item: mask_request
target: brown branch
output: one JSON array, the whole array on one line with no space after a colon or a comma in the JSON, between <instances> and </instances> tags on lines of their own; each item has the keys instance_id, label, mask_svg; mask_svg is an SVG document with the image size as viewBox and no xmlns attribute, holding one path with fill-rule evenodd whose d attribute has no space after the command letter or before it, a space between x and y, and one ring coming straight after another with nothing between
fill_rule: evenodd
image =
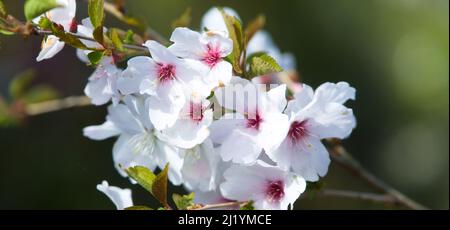
<instances>
[{"instance_id":1,"label":"brown branch","mask_svg":"<svg viewBox=\"0 0 450 230\"><path fill-rule=\"evenodd\" d=\"M428 208L416 202L392 187L390 186L380 179L361 166L359 162L351 156L343 146L337 141L333 139L327 139L328 147L332 159L341 166L351 172L351 173L367 182L370 186L382 193L390 196L394 199L394 203L398 203L405 207L416 210L423 210Z\"/></svg>"},{"instance_id":2,"label":"brown branch","mask_svg":"<svg viewBox=\"0 0 450 230\"><path fill-rule=\"evenodd\" d=\"M123 44L123 48L124 46L125 48L135 50L148 52L148 48L144 47L146 46L141 46L129 44ZM85 40L96 42L98 42L94 39L89 37L74 33L70 32L65 32L71 35L80 39ZM53 34L52 31L42 30L38 28L35 28L36 33L37 33L41 35L51 35Z\"/></svg>"},{"instance_id":3,"label":"brown branch","mask_svg":"<svg viewBox=\"0 0 450 230\"><path fill-rule=\"evenodd\" d=\"M237 201L233 202L229 202L214 204L210 204L202 206L202 207L191 209L189 210L207 210L220 208L233 207L240 207L248 203L248 201Z\"/></svg>"},{"instance_id":4,"label":"brown branch","mask_svg":"<svg viewBox=\"0 0 450 230\"><path fill-rule=\"evenodd\" d=\"M25 114L29 116L39 115L41 114L58 111L64 109L72 108L77 107L81 107L91 105L91 102L89 98L85 96L70 96L70 97L59 99L51 100L43 102L30 104L26 105L25 110Z\"/></svg>"}]
</instances>

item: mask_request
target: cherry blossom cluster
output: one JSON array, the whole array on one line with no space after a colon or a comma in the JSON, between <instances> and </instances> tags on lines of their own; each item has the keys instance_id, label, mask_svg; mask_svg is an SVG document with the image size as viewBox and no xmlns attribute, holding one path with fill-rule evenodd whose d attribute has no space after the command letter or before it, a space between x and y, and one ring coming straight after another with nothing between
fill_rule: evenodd
<instances>
[{"instance_id":1,"label":"cherry blossom cluster","mask_svg":"<svg viewBox=\"0 0 450 230\"><path fill-rule=\"evenodd\" d=\"M83 131L85 136L94 140L102 140L113 137L118 137L112 149L114 165L122 176L127 176L125 169L138 165L154 170L162 169L169 163L168 177L172 184L185 186L186 190L195 192L195 203L212 204L230 201L252 201L255 209L289 209L305 190L307 181L314 182L326 175L330 162L329 153L320 140L327 138L347 138L356 125L352 109L343 105L349 99L355 99L355 89L345 82L321 84L316 90L305 84L296 83L292 88L280 83L277 73L247 79L234 74L232 65L226 58L233 52L233 44L221 13L214 7L204 15L200 32L182 27L176 28L170 38L171 44L167 47L153 40L146 41L143 45L148 48L150 56L137 56L129 59L125 69L118 68L113 57L105 55L90 77L84 91L94 105L103 105L108 103L106 120L103 124L86 127ZM258 31L247 44L247 55L264 52L274 58L284 70L295 69L295 59L291 54L280 52L266 31ZM89 19L83 19L79 25L74 24L75 0L57 0L63 7L45 13L49 19L62 25L66 31L73 31L86 37L92 37L93 29ZM108 196L120 210L132 205L131 190L111 186L105 181L96 187ZM51 58L65 46L56 36L48 36L43 42L37 61ZM77 50L77 56L87 64L90 50ZM88 40L81 40L86 47L101 48L101 44ZM228 14L240 18L232 9L224 8ZM288 90L292 95L288 99Z\"/></svg>"}]
</instances>

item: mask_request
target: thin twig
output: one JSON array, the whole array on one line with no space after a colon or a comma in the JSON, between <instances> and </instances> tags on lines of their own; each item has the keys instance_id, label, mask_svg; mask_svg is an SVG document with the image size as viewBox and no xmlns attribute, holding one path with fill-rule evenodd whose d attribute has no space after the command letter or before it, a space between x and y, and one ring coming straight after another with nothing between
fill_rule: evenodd
<instances>
[{"instance_id":1,"label":"thin twig","mask_svg":"<svg viewBox=\"0 0 450 230\"><path fill-rule=\"evenodd\" d=\"M148 48L144 47L146 46L141 46L129 44L123 44L123 48L124 47L128 49L132 49L135 50L148 52ZM74 33L70 32L65 32L80 39L85 40L96 42L98 42L94 39L89 37ZM35 28L36 33L37 33L41 35L51 35L53 34L52 31L42 30L38 28Z\"/></svg>"},{"instance_id":2,"label":"thin twig","mask_svg":"<svg viewBox=\"0 0 450 230\"><path fill-rule=\"evenodd\" d=\"M240 207L240 206L245 204L249 202L247 201L236 201L234 202L228 202L215 204L211 204L205 205L201 207L193 209L190 210L205 210L221 208L232 207Z\"/></svg>"},{"instance_id":3,"label":"thin twig","mask_svg":"<svg viewBox=\"0 0 450 230\"><path fill-rule=\"evenodd\" d=\"M64 109L72 108L77 107L81 107L91 105L91 101L88 97L84 96L70 96L70 97L59 99L51 100L43 102L30 104L26 105L25 110L25 114L29 116L39 115L41 114L58 111Z\"/></svg>"},{"instance_id":4,"label":"thin twig","mask_svg":"<svg viewBox=\"0 0 450 230\"><path fill-rule=\"evenodd\" d=\"M371 186L375 189L385 194L390 196L394 199L396 203L400 204L408 208L416 210L424 210L428 208L416 202L392 187L387 184L383 181L371 173L361 166L359 162L350 155L347 151L338 141L332 140L327 140L329 147L331 158L337 163L355 175L367 182Z\"/></svg>"}]
</instances>

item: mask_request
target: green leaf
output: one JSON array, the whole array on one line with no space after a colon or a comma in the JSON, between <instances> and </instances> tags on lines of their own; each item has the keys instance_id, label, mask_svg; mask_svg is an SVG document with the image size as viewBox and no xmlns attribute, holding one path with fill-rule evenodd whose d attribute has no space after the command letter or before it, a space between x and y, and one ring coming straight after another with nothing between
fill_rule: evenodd
<instances>
[{"instance_id":1,"label":"green leaf","mask_svg":"<svg viewBox=\"0 0 450 230\"><path fill-rule=\"evenodd\" d=\"M172 24L172 29L174 29L178 27L187 27L190 25L191 21L191 9L189 6L180 16L180 17L173 21Z\"/></svg>"},{"instance_id":2,"label":"green leaf","mask_svg":"<svg viewBox=\"0 0 450 230\"><path fill-rule=\"evenodd\" d=\"M1 29L0 30L0 34L7 35L13 35L16 33L7 30Z\"/></svg>"},{"instance_id":3,"label":"green leaf","mask_svg":"<svg viewBox=\"0 0 450 230\"><path fill-rule=\"evenodd\" d=\"M156 177L156 175L151 171L147 168L142 166L135 166L129 168L125 170L129 176L133 179L140 185L146 189L148 191L153 194L152 190L152 186Z\"/></svg>"},{"instance_id":4,"label":"green leaf","mask_svg":"<svg viewBox=\"0 0 450 230\"><path fill-rule=\"evenodd\" d=\"M103 27L104 19L105 15L104 14L104 1L102 0L89 0L88 8L88 12L90 20L94 28Z\"/></svg>"},{"instance_id":5,"label":"green leaf","mask_svg":"<svg viewBox=\"0 0 450 230\"><path fill-rule=\"evenodd\" d=\"M2 0L0 0L0 16L1 18L5 18L7 15L7 11L5 6Z\"/></svg>"},{"instance_id":6,"label":"green leaf","mask_svg":"<svg viewBox=\"0 0 450 230\"><path fill-rule=\"evenodd\" d=\"M254 206L253 205L253 201L250 201L248 202L239 209L241 210L255 210Z\"/></svg>"},{"instance_id":7,"label":"green leaf","mask_svg":"<svg viewBox=\"0 0 450 230\"><path fill-rule=\"evenodd\" d=\"M33 69L29 69L20 73L13 77L12 81L10 83L9 88L9 92L12 98L15 100L22 98L25 94L26 91L35 77L35 72Z\"/></svg>"},{"instance_id":8,"label":"green leaf","mask_svg":"<svg viewBox=\"0 0 450 230\"><path fill-rule=\"evenodd\" d=\"M38 85L33 87L30 89L24 94L22 99L24 100L26 104L36 103L50 100L55 99L59 97L59 94L57 90L56 90L52 87L51 86L42 84L43 85Z\"/></svg>"},{"instance_id":9,"label":"green leaf","mask_svg":"<svg viewBox=\"0 0 450 230\"><path fill-rule=\"evenodd\" d=\"M127 44L132 44L134 40L134 32L132 30L128 30L126 33L125 37L124 38L123 42Z\"/></svg>"},{"instance_id":10,"label":"green leaf","mask_svg":"<svg viewBox=\"0 0 450 230\"><path fill-rule=\"evenodd\" d=\"M131 167L125 170L130 177L137 181L138 185L139 184L152 194L160 203L164 205L165 208L168 208L169 206L167 202L167 186L168 170L169 164L167 164L163 170L157 175L156 175L147 168L142 166L137 166Z\"/></svg>"},{"instance_id":11,"label":"green leaf","mask_svg":"<svg viewBox=\"0 0 450 230\"><path fill-rule=\"evenodd\" d=\"M256 55L251 56L249 60L250 70L249 77L259 76L267 74L279 72L283 71L282 67L270 56L264 53L260 53Z\"/></svg>"},{"instance_id":12,"label":"green leaf","mask_svg":"<svg viewBox=\"0 0 450 230\"><path fill-rule=\"evenodd\" d=\"M24 5L24 13L27 20L31 20L45 13L46 12L59 6L56 1L57 0L27 0Z\"/></svg>"},{"instance_id":13,"label":"green leaf","mask_svg":"<svg viewBox=\"0 0 450 230\"><path fill-rule=\"evenodd\" d=\"M89 17L94 28L93 35L94 39L100 43L100 44L104 44L104 38L103 31L104 33L103 27L105 15L104 12L104 1L102 0L89 0L88 11Z\"/></svg>"},{"instance_id":14,"label":"green leaf","mask_svg":"<svg viewBox=\"0 0 450 230\"><path fill-rule=\"evenodd\" d=\"M123 47L122 41L121 41L116 29L111 29L110 32L110 36L113 44L117 50L122 51L124 50Z\"/></svg>"},{"instance_id":15,"label":"green leaf","mask_svg":"<svg viewBox=\"0 0 450 230\"><path fill-rule=\"evenodd\" d=\"M101 61L104 55L104 52L96 51L92 52L90 52L87 56L91 64L95 66L96 65L98 65Z\"/></svg>"},{"instance_id":16,"label":"green leaf","mask_svg":"<svg viewBox=\"0 0 450 230\"><path fill-rule=\"evenodd\" d=\"M169 164L166 164L165 168L157 175L152 186L152 193L157 200L166 207L168 207L167 198L167 188L168 174Z\"/></svg>"},{"instance_id":17,"label":"green leaf","mask_svg":"<svg viewBox=\"0 0 450 230\"><path fill-rule=\"evenodd\" d=\"M75 48L76 48L85 50L90 49L84 45L77 37L68 32L64 31L64 28L56 24L51 22L48 18L42 17L39 22L40 27L44 29L48 29L52 31L52 33L62 41L71 46Z\"/></svg>"},{"instance_id":18,"label":"green leaf","mask_svg":"<svg viewBox=\"0 0 450 230\"><path fill-rule=\"evenodd\" d=\"M234 71L239 75L243 74L243 70L240 63L243 49L244 47L244 34L243 34L241 22L235 17L227 14L222 8L218 8L221 13L227 27L229 34L230 39L233 41L233 50L231 55L230 56L231 63L233 66Z\"/></svg>"},{"instance_id":19,"label":"green leaf","mask_svg":"<svg viewBox=\"0 0 450 230\"><path fill-rule=\"evenodd\" d=\"M194 205L194 202L193 202L195 194L192 192L191 194L185 195L174 194L173 193L172 198L176 206L179 210L185 210L190 206Z\"/></svg>"},{"instance_id":20,"label":"green leaf","mask_svg":"<svg viewBox=\"0 0 450 230\"><path fill-rule=\"evenodd\" d=\"M131 206L124 209L125 210L154 210L151 208L146 206L140 205L138 206Z\"/></svg>"},{"instance_id":21,"label":"green leaf","mask_svg":"<svg viewBox=\"0 0 450 230\"><path fill-rule=\"evenodd\" d=\"M245 30L245 34L246 44L248 44L248 42L254 35L257 32L263 28L265 24L265 16L263 15L259 15L249 23Z\"/></svg>"}]
</instances>

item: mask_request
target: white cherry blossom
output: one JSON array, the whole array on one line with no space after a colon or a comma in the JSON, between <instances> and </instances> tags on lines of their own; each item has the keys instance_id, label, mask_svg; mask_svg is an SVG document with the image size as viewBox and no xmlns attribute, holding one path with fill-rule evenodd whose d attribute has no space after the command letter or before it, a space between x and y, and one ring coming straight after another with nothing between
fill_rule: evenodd
<instances>
[{"instance_id":1,"label":"white cherry blossom","mask_svg":"<svg viewBox=\"0 0 450 230\"><path fill-rule=\"evenodd\" d=\"M224 161L228 161L232 160L234 163L247 164L251 164L255 162L263 150L266 152L270 152L277 148L287 134L289 127L288 116L282 113L286 105L286 99L285 97L286 85L281 85L267 92L260 89L255 85L246 80L239 77L233 77L230 85L216 90L215 95L220 105L228 109L237 111L234 113L227 113L222 117L211 125L212 132L211 137L215 143L220 144L219 151Z\"/></svg>"},{"instance_id":2,"label":"white cherry blossom","mask_svg":"<svg viewBox=\"0 0 450 230\"><path fill-rule=\"evenodd\" d=\"M161 130L173 126L177 119L179 113L183 107L186 100L183 91L184 85L198 80L201 76L205 76L207 70L200 62L183 60L177 57L173 54L164 46L154 41L147 41L144 45L148 48L153 58L143 56L135 57L128 61L128 66L131 70L126 73L140 76L134 78L142 78L139 87L139 93L150 95L148 99L150 119L156 129ZM119 89L130 88L130 86L119 86ZM127 81L121 81L121 84L127 84Z\"/></svg>"},{"instance_id":3,"label":"white cherry blossom","mask_svg":"<svg viewBox=\"0 0 450 230\"><path fill-rule=\"evenodd\" d=\"M155 130L148 116L148 104L145 97L126 96L124 99L125 104L111 105L108 108L108 115L105 123L97 126L89 126L84 129L84 135L95 140L102 140L110 137L119 135L118 139L114 145L113 150L113 157L115 165L121 175L126 176L124 169L138 165L146 167L153 171L157 167L164 168L167 163L170 163L169 172L169 178L173 184L178 185L182 183L180 170L184 161L181 156L180 149L156 138L159 131Z\"/></svg>"},{"instance_id":4,"label":"white cherry blossom","mask_svg":"<svg viewBox=\"0 0 450 230\"><path fill-rule=\"evenodd\" d=\"M227 36L224 32L218 31L209 31L201 34L184 27L182 28L176 28L172 34L170 40L175 43L168 47L170 51L179 57L198 60L206 66L209 70L209 74L201 79L212 89L222 84L227 84L230 80L232 76L232 68L231 64L223 59L225 57L229 55L232 51L233 42Z\"/></svg>"},{"instance_id":5,"label":"white cherry blossom","mask_svg":"<svg viewBox=\"0 0 450 230\"><path fill-rule=\"evenodd\" d=\"M73 31L76 27L75 15L76 13L76 0L55 0L59 6L32 20L34 23L38 24L41 17L45 16L46 17L53 22L58 24L62 26L65 31ZM38 62L43 60L52 58L64 48L64 42L60 41L59 38L53 35L50 35L45 37L43 41L42 40L41 51L36 59Z\"/></svg>"},{"instance_id":6,"label":"white cherry blossom","mask_svg":"<svg viewBox=\"0 0 450 230\"><path fill-rule=\"evenodd\" d=\"M108 182L106 181L102 181L102 183L97 185L97 190L98 190L103 193L113 202L117 209L118 210L122 210L128 207L129 207L133 206L132 195L132 194L131 190L127 188L125 189L120 188L115 186L109 186Z\"/></svg>"},{"instance_id":7,"label":"white cherry blossom","mask_svg":"<svg viewBox=\"0 0 450 230\"><path fill-rule=\"evenodd\" d=\"M345 82L337 83L325 83L319 86L314 93L312 88L304 84L302 90L295 94L295 99L289 102L286 111L290 116L290 126L289 131L284 140L277 150L267 153L270 158L278 164L278 166L286 170L292 170L302 176L309 181L316 181L327 173L330 162L329 154L325 146L321 143L321 139L328 138L346 138L356 126L356 122L352 110L342 105L349 99L355 99L355 89L351 87Z\"/></svg>"},{"instance_id":8,"label":"white cherry blossom","mask_svg":"<svg viewBox=\"0 0 450 230\"><path fill-rule=\"evenodd\" d=\"M306 185L306 181L301 177L292 173L287 172L277 167L269 165L261 161L257 161L257 163L251 166L233 165L224 172L225 181L220 186L221 194L226 198L239 201L253 201L254 209L277 210L287 210L290 204L292 206L301 194L305 191Z\"/></svg>"},{"instance_id":9,"label":"white cherry blossom","mask_svg":"<svg viewBox=\"0 0 450 230\"><path fill-rule=\"evenodd\" d=\"M117 68L112 57L107 56L103 57L101 62L96 68L92 75L89 77L89 81L86 86L84 90L85 94L91 99L92 104L97 105L102 105L108 102L112 99L113 103L116 104L120 101L120 95L116 87L117 78L121 75L121 69Z\"/></svg>"}]
</instances>

